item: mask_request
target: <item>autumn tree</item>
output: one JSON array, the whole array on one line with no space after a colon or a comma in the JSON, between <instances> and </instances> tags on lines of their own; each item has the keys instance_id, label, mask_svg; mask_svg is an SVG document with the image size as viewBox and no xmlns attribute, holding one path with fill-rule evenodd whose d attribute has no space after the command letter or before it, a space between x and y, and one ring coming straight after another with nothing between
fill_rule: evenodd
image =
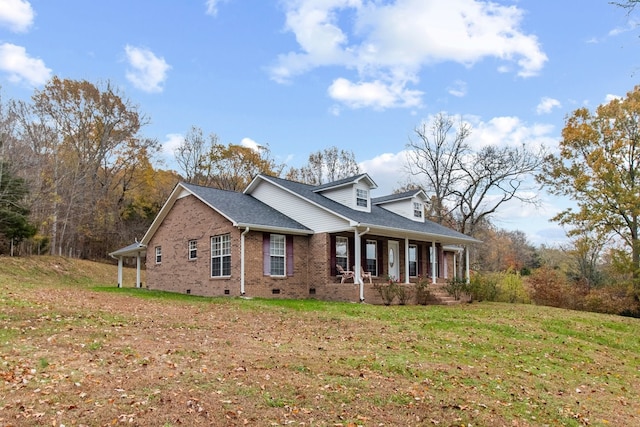
<instances>
[{"instance_id":1,"label":"autumn tree","mask_svg":"<svg viewBox=\"0 0 640 427\"><path fill-rule=\"evenodd\" d=\"M325 183L360 174L360 169L353 152L340 149L334 146L310 154L308 158L308 163L300 168L290 168L285 178L295 181L313 185L319 185Z\"/></svg>"},{"instance_id":2,"label":"autumn tree","mask_svg":"<svg viewBox=\"0 0 640 427\"><path fill-rule=\"evenodd\" d=\"M32 172L30 181L40 198L34 203L43 233L50 235L52 252L88 256L103 256L112 246L109 237L116 226L120 209L133 171L143 160L153 156L159 147L157 141L140 136L139 132L148 121L130 101L108 82L100 87L84 80L78 81L54 77L43 89L34 91L31 104L20 102L13 103L12 111L19 117L20 125L16 133L23 146L29 149L34 162L29 166Z\"/></svg>"},{"instance_id":3,"label":"autumn tree","mask_svg":"<svg viewBox=\"0 0 640 427\"><path fill-rule=\"evenodd\" d=\"M552 219L569 227L569 235L579 235L586 230L599 230L600 235L611 233L619 238L629 251L636 285L640 287L640 204L638 200L640 193L640 86L636 86L624 99L616 99L599 106L593 113L586 108L577 109L568 119L563 129L558 154L548 156L542 172L537 178L554 194L568 197L575 202L576 209L567 208Z\"/></svg>"}]
</instances>

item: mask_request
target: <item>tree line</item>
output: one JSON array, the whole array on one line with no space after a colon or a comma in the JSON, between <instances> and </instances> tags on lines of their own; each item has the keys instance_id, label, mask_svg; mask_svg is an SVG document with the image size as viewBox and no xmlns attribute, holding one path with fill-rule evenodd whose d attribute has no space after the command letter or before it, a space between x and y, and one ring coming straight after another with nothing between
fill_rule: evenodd
<instances>
[{"instance_id":1,"label":"tree line","mask_svg":"<svg viewBox=\"0 0 640 427\"><path fill-rule=\"evenodd\" d=\"M155 159L161 147L157 140L145 137L142 131L149 121L136 105L109 82L98 84L55 77L40 90L35 90L29 102L14 100L0 103L0 253L51 254L98 259L144 233L178 181L241 192L257 173L265 173L315 185L361 173L353 152L330 147L310 154L306 165L296 169L275 161L267 145L254 147L221 143L215 133L205 136L200 127L192 126L174 153L179 172L158 168ZM640 87L636 87L625 98L612 100L593 111L581 107L567 118L558 151L549 152L546 147L506 146L471 147L468 140L473 130L463 120L441 113L417 126L405 147L407 179L395 191L421 187L432 197L425 214L432 220L484 241L484 246L472 254L473 269L526 271L539 267L546 255L528 242L524 233L503 231L492 223L494 214L512 200L536 206L540 187L573 200L577 209L566 209L553 219L566 227L573 244L566 252L575 263L571 273L596 286L605 282L601 261L606 258L617 273L627 278L638 289L640 254L639 228L640 224Z\"/></svg>"}]
</instances>

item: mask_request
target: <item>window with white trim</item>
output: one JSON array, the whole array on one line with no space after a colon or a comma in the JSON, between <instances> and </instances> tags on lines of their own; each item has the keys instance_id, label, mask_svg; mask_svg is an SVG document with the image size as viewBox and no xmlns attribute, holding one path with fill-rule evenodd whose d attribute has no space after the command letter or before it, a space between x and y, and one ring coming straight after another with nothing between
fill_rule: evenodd
<instances>
[{"instance_id":1,"label":"window with white trim","mask_svg":"<svg viewBox=\"0 0 640 427\"><path fill-rule=\"evenodd\" d=\"M269 246L270 248L270 272L271 276L285 276L286 266L285 259L286 261L286 241L284 235L275 234L271 234Z\"/></svg>"},{"instance_id":2,"label":"window with white trim","mask_svg":"<svg viewBox=\"0 0 640 427\"><path fill-rule=\"evenodd\" d=\"M357 188L359 189L356 189L356 202L357 206L366 208L368 205L368 191L369 190Z\"/></svg>"},{"instance_id":3,"label":"window with white trim","mask_svg":"<svg viewBox=\"0 0 640 427\"><path fill-rule=\"evenodd\" d=\"M160 264L162 260L162 253L161 246L156 246L155 249L155 260L156 264Z\"/></svg>"},{"instance_id":4,"label":"window with white trim","mask_svg":"<svg viewBox=\"0 0 640 427\"><path fill-rule=\"evenodd\" d=\"M188 256L189 260L193 260L197 259L197 240L190 240L188 243Z\"/></svg>"},{"instance_id":5,"label":"window with white trim","mask_svg":"<svg viewBox=\"0 0 640 427\"><path fill-rule=\"evenodd\" d=\"M231 275L231 241L230 234L225 234L211 237L211 277L225 277Z\"/></svg>"},{"instance_id":6,"label":"window with white trim","mask_svg":"<svg viewBox=\"0 0 640 427\"><path fill-rule=\"evenodd\" d=\"M365 250L366 256L366 266L367 272L370 272L372 276L378 276L377 255L377 240L366 240L366 246Z\"/></svg>"},{"instance_id":7,"label":"window with white trim","mask_svg":"<svg viewBox=\"0 0 640 427\"><path fill-rule=\"evenodd\" d=\"M418 250L417 245L413 244L409 244L409 276L412 277L416 277L418 274L418 264L417 260L418 256L417 257Z\"/></svg>"},{"instance_id":8,"label":"window with white trim","mask_svg":"<svg viewBox=\"0 0 640 427\"><path fill-rule=\"evenodd\" d=\"M336 263L341 266L345 270L350 270L348 263L349 256L348 249L348 238L346 237L336 236Z\"/></svg>"},{"instance_id":9,"label":"window with white trim","mask_svg":"<svg viewBox=\"0 0 640 427\"><path fill-rule=\"evenodd\" d=\"M419 202L415 202L414 201L413 206L414 217L418 218L422 218L423 214L423 204Z\"/></svg>"}]
</instances>

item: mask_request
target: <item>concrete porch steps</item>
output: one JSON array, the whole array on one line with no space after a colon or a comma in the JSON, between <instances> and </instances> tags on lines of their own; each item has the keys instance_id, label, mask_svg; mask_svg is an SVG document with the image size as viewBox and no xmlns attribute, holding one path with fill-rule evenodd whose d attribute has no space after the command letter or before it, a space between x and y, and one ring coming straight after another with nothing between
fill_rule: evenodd
<instances>
[{"instance_id":1,"label":"concrete porch steps","mask_svg":"<svg viewBox=\"0 0 640 427\"><path fill-rule=\"evenodd\" d=\"M457 300L446 291L445 288L446 285L443 283L437 283L429 286L429 290L431 297L429 303L433 304L446 305L451 305L460 304L463 299Z\"/></svg>"}]
</instances>

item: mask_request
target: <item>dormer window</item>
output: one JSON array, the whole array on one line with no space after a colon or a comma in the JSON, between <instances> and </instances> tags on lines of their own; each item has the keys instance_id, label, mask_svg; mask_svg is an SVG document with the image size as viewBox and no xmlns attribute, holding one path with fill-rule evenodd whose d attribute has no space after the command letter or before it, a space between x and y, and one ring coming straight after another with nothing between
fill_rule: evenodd
<instances>
[{"instance_id":1,"label":"dormer window","mask_svg":"<svg viewBox=\"0 0 640 427\"><path fill-rule=\"evenodd\" d=\"M423 212L423 207L422 203L418 202L414 202L413 205L413 213L415 218L422 218Z\"/></svg>"},{"instance_id":2,"label":"dormer window","mask_svg":"<svg viewBox=\"0 0 640 427\"><path fill-rule=\"evenodd\" d=\"M358 189L360 188L356 189L356 202L357 206L362 207L368 207L368 190L364 189Z\"/></svg>"}]
</instances>

